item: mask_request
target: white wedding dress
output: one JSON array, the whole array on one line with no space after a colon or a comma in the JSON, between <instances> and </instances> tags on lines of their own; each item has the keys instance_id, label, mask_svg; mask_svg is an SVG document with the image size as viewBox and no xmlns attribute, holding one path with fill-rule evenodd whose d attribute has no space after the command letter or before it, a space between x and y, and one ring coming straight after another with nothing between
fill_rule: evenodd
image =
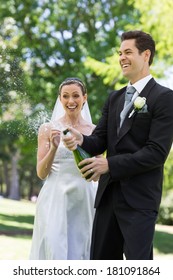
<instances>
[{"instance_id":1,"label":"white wedding dress","mask_svg":"<svg viewBox=\"0 0 173 280\"><path fill-rule=\"evenodd\" d=\"M35 260L84 260L89 259L90 251L91 235L94 213L94 202L97 186L94 182L88 182L82 178L81 174L78 169L74 160L73 153L66 148L61 141L56 153L55 156L51 171L44 184L39 194L37 202L31 250L30 255L30 259Z\"/></svg>"}]
</instances>

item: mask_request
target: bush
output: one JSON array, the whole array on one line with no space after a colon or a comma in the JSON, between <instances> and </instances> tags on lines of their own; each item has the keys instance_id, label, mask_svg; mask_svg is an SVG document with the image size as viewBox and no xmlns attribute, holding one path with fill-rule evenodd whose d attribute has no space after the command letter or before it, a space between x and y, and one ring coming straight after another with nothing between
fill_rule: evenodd
<instances>
[{"instance_id":1,"label":"bush","mask_svg":"<svg viewBox=\"0 0 173 280\"><path fill-rule=\"evenodd\" d=\"M173 225L173 191L168 191L165 197L162 198L162 201L160 207L157 223L167 225Z\"/></svg>"}]
</instances>

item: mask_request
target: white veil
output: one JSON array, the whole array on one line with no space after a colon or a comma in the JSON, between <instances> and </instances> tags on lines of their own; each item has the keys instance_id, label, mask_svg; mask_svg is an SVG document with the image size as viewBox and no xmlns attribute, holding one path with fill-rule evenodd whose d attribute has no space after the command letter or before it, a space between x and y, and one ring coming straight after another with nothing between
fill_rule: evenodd
<instances>
[{"instance_id":1,"label":"white veil","mask_svg":"<svg viewBox=\"0 0 173 280\"><path fill-rule=\"evenodd\" d=\"M52 114L51 118L51 122L54 123L64 115L65 113L64 109L60 100L59 95L58 97L55 104ZM92 120L88 104L88 102L86 101L81 112L82 117L87 121L90 123L92 123Z\"/></svg>"}]
</instances>

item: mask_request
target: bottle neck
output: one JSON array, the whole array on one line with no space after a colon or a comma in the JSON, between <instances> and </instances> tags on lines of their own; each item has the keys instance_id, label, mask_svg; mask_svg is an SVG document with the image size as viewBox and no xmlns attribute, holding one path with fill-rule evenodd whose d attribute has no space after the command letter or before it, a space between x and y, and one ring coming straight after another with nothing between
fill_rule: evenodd
<instances>
[{"instance_id":1,"label":"bottle neck","mask_svg":"<svg viewBox=\"0 0 173 280\"><path fill-rule=\"evenodd\" d=\"M64 135L67 136L69 135L67 134L71 135L70 131L67 129L66 128L63 132ZM77 143L72 151L75 152L73 151L77 150L78 145Z\"/></svg>"}]
</instances>

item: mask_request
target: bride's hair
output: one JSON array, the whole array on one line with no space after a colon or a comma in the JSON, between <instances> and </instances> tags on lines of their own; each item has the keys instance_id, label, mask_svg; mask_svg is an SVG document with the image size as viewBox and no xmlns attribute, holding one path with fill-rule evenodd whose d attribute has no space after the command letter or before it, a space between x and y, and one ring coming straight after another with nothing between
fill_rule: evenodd
<instances>
[{"instance_id":1,"label":"bride's hair","mask_svg":"<svg viewBox=\"0 0 173 280\"><path fill-rule=\"evenodd\" d=\"M84 96L87 92L86 87L83 81L76 77L69 77L67 78L60 84L59 89L59 95L61 92L62 87L66 85L75 84L79 85L82 91L82 92Z\"/></svg>"}]
</instances>

